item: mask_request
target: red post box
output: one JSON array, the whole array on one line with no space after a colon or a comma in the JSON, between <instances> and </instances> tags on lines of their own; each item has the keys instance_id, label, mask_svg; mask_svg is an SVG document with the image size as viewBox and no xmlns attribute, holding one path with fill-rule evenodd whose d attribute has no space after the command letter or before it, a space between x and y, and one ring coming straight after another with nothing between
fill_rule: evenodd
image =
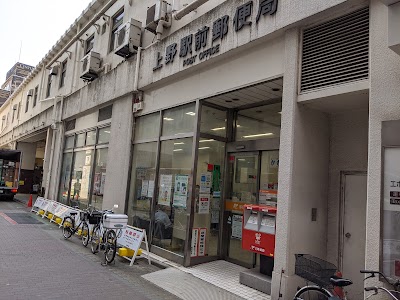
<instances>
[{"instance_id":1,"label":"red post box","mask_svg":"<svg viewBox=\"0 0 400 300\"><path fill-rule=\"evenodd\" d=\"M275 242L275 223L277 208L276 207L261 205L244 205L244 216L242 234L242 248L246 250L261 254L267 256L272 257L274 256Z\"/></svg>"}]
</instances>

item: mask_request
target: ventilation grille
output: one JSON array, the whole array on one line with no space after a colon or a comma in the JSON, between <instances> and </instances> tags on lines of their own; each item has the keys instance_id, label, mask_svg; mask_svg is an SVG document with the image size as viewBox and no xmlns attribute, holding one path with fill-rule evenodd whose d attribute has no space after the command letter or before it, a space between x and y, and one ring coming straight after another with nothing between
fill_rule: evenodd
<instances>
[{"instance_id":1,"label":"ventilation grille","mask_svg":"<svg viewBox=\"0 0 400 300\"><path fill-rule=\"evenodd\" d=\"M369 8L365 8L352 13L322 24L315 27L304 30L303 37L303 48L301 78L301 90L302 92L355 81L368 78L369 68L368 62L369 40Z\"/></svg>"},{"instance_id":2,"label":"ventilation grille","mask_svg":"<svg viewBox=\"0 0 400 300\"><path fill-rule=\"evenodd\" d=\"M100 122L111 118L112 116L112 105L110 105L103 108L99 109L98 120L98 122Z\"/></svg>"},{"instance_id":3,"label":"ventilation grille","mask_svg":"<svg viewBox=\"0 0 400 300\"><path fill-rule=\"evenodd\" d=\"M75 128L76 119L72 119L74 120L67 121L65 127L65 131L67 131L74 130Z\"/></svg>"}]
</instances>

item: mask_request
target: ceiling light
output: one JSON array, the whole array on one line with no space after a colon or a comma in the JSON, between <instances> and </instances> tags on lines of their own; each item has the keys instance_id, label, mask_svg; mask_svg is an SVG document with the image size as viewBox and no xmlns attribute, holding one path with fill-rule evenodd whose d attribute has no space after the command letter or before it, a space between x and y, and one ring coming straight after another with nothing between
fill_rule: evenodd
<instances>
[{"instance_id":1,"label":"ceiling light","mask_svg":"<svg viewBox=\"0 0 400 300\"><path fill-rule=\"evenodd\" d=\"M238 161L245 161L247 159L242 158L238 158Z\"/></svg>"},{"instance_id":2,"label":"ceiling light","mask_svg":"<svg viewBox=\"0 0 400 300\"><path fill-rule=\"evenodd\" d=\"M205 149L209 149L211 147L199 147L198 149L200 150Z\"/></svg>"},{"instance_id":3,"label":"ceiling light","mask_svg":"<svg viewBox=\"0 0 400 300\"><path fill-rule=\"evenodd\" d=\"M163 119L167 121L172 121L175 119L171 118L165 117Z\"/></svg>"},{"instance_id":4,"label":"ceiling light","mask_svg":"<svg viewBox=\"0 0 400 300\"><path fill-rule=\"evenodd\" d=\"M278 113L278 114L282 114L282 111L281 111L279 112Z\"/></svg>"},{"instance_id":5,"label":"ceiling light","mask_svg":"<svg viewBox=\"0 0 400 300\"><path fill-rule=\"evenodd\" d=\"M212 139L209 139L207 140L200 140L199 143L206 142L211 142L216 140Z\"/></svg>"},{"instance_id":6,"label":"ceiling light","mask_svg":"<svg viewBox=\"0 0 400 300\"><path fill-rule=\"evenodd\" d=\"M174 145L182 145L186 143L183 142L176 142L178 143L174 143Z\"/></svg>"},{"instance_id":7,"label":"ceiling light","mask_svg":"<svg viewBox=\"0 0 400 300\"><path fill-rule=\"evenodd\" d=\"M220 127L218 128L217 128L210 129L214 131L225 130L225 127Z\"/></svg>"},{"instance_id":8,"label":"ceiling light","mask_svg":"<svg viewBox=\"0 0 400 300\"><path fill-rule=\"evenodd\" d=\"M175 149L172 151L176 152L179 151L183 151L183 149Z\"/></svg>"},{"instance_id":9,"label":"ceiling light","mask_svg":"<svg viewBox=\"0 0 400 300\"><path fill-rule=\"evenodd\" d=\"M110 133L110 131L104 131L104 133Z\"/></svg>"},{"instance_id":10,"label":"ceiling light","mask_svg":"<svg viewBox=\"0 0 400 300\"><path fill-rule=\"evenodd\" d=\"M193 112L188 112L185 114L192 116L197 115Z\"/></svg>"},{"instance_id":11,"label":"ceiling light","mask_svg":"<svg viewBox=\"0 0 400 300\"><path fill-rule=\"evenodd\" d=\"M236 127L238 128L243 127L241 125L237 124Z\"/></svg>"},{"instance_id":12,"label":"ceiling light","mask_svg":"<svg viewBox=\"0 0 400 300\"><path fill-rule=\"evenodd\" d=\"M273 135L273 133L264 133L262 134L258 134L243 136L243 138L250 138L254 137L267 136Z\"/></svg>"}]
</instances>

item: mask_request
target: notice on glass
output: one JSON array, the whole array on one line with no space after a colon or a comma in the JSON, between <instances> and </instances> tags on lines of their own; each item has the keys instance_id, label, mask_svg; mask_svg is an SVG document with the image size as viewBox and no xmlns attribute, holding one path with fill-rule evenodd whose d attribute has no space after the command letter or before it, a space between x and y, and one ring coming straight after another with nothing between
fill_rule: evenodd
<instances>
[{"instance_id":1,"label":"notice on glass","mask_svg":"<svg viewBox=\"0 0 400 300\"><path fill-rule=\"evenodd\" d=\"M192 232L191 249L191 257L196 257L198 253L198 241L199 229L197 228L193 228Z\"/></svg>"},{"instance_id":2,"label":"notice on glass","mask_svg":"<svg viewBox=\"0 0 400 300\"><path fill-rule=\"evenodd\" d=\"M104 172L102 172L101 175L100 193L100 195L103 195L104 194L104 190L106 177L106 173Z\"/></svg>"},{"instance_id":3,"label":"notice on glass","mask_svg":"<svg viewBox=\"0 0 400 300\"><path fill-rule=\"evenodd\" d=\"M172 175L160 175L160 187L158 203L159 205L170 206L171 197L172 183Z\"/></svg>"},{"instance_id":4,"label":"notice on glass","mask_svg":"<svg viewBox=\"0 0 400 300\"><path fill-rule=\"evenodd\" d=\"M177 207L186 208L187 197L188 191L188 175L175 175L175 185L174 189L173 206Z\"/></svg>"},{"instance_id":5,"label":"notice on glass","mask_svg":"<svg viewBox=\"0 0 400 300\"><path fill-rule=\"evenodd\" d=\"M242 237L242 219L243 219L242 215L234 214L232 216L232 232L231 237L234 238L241 239Z\"/></svg>"},{"instance_id":6,"label":"notice on glass","mask_svg":"<svg viewBox=\"0 0 400 300\"><path fill-rule=\"evenodd\" d=\"M149 183L149 181L147 180L142 180L141 196L146 197L148 193Z\"/></svg>"},{"instance_id":7,"label":"notice on glass","mask_svg":"<svg viewBox=\"0 0 400 300\"><path fill-rule=\"evenodd\" d=\"M154 182L153 180L149 180L148 189L147 197L152 198L154 193Z\"/></svg>"},{"instance_id":8,"label":"notice on glass","mask_svg":"<svg viewBox=\"0 0 400 300\"><path fill-rule=\"evenodd\" d=\"M198 245L199 243L198 250L198 256L205 256L206 250L206 235L207 229L205 228L200 228L199 234Z\"/></svg>"},{"instance_id":9,"label":"notice on glass","mask_svg":"<svg viewBox=\"0 0 400 300\"><path fill-rule=\"evenodd\" d=\"M212 180L212 173L210 172L205 172L207 173L202 173L200 179L200 193L203 193L210 194L211 190Z\"/></svg>"},{"instance_id":10,"label":"notice on glass","mask_svg":"<svg viewBox=\"0 0 400 300\"><path fill-rule=\"evenodd\" d=\"M208 194L200 194L199 199L198 215L199 214L208 214L210 210L210 195Z\"/></svg>"}]
</instances>

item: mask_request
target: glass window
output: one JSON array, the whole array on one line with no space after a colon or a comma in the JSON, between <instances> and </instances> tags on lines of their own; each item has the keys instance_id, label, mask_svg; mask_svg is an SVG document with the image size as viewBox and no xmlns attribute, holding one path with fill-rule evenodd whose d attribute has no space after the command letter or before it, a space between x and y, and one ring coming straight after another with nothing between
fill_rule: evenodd
<instances>
[{"instance_id":1,"label":"glass window","mask_svg":"<svg viewBox=\"0 0 400 300\"><path fill-rule=\"evenodd\" d=\"M259 204L264 204L269 205L276 206L277 201L278 181L279 157L279 151L278 150L274 151L261 151L261 166L260 181L259 200Z\"/></svg>"},{"instance_id":2,"label":"glass window","mask_svg":"<svg viewBox=\"0 0 400 300\"><path fill-rule=\"evenodd\" d=\"M239 111L237 116L236 127L236 141L250 140L272 138L276 138L280 136L281 122L281 102L275 104L267 105L253 108Z\"/></svg>"},{"instance_id":3,"label":"glass window","mask_svg":"<svg viewBox=\"0 0 400 300\"><path fill-rule=\"evenodd\" d=\"M128 209L129 223L137 227L146 229L147 233L149 233L151 205L152 205L154 196L154 189L156 160L157 142L152 142L148 143L134 145L130 187Z\"/></svg>"},{"instance_id":4,"label":"glass window","mask_svg":"<svg viewBox=\"0 0 400 300\"><path fill-rule=\"evenodd\" d=\"M81 208L87 208L89 201L89 195L91 183L91 172L93 160L93 150L88 150L84 151L74 152L74 161L72 171L71 181L70 204L72 206L78 206Z\"/></svg>"},{"instance_id":5,"label":"glass window","mask_svg":"<svg viewBox=\"0 0 400 300\"><path fill-rule=\"evenodd\" d=\"M102 209L103 198L106 175L107 162L108 152L108 148L102 149L96 149L96 162L94 172L93 190L92 194L91 203L92 206L98 209Z\"/></svg>"},{"instance_id":6,"label":"glass window","mask_svg":"<svg viewBox=\"0 0 400 300\"><path fill-rule=\"evenodd\" d=\"M159 121L160 115L159 113L156 113L144 116L143 116L136 119L135 124L135 140L151 139L155 139L158 138L159 134Z\"/></svg>"},{"instance_id":7,"label":"glass window","mask_svg":"<svg viewBox=\"0 0 400 300\"><path fill-rule=\"evenodd\" d=\"M62 62L61 67L61 73L59 85L59 88L63 87L65 83L65 80L67 68L67 64L68 60L64 60L66 61Z\"/></svg>"},{"instance_id":8,"label":"glass window","mask_svg":"<svg viewBox=\"0 0 400 300\"><path fill-rule=\"evenodd\" d=\"M89 53L93 48L94 44L94 35L91 36L86 40L85 45L85 55Z\"/></svg>"},{"instance_id":9,"label":"glass window","mask_svg":"<svg viewBox=\"0 0 400 300\"><path fill-rule=\"evenodd\" d=\"M153 243L163 248L183 256L186 237L188 215L190 215L191 202L188 195L191 170L192 152L192 138L186 138L184 139L169 140L161 142L160 164L158 188L159 188L155 216L155 222L153 236Z\"/></svg>"},{"instance_id":10,"label":"glass window","mask_svg":"<svg viewBox=\"0 0 400 300\"><path fill-rule=\"evenodd\" d=\"M110 139L110 135L111 129L110 127L107 127L99 129L99 131L98 144L107 143L108 143Z\"/></svg>"},{"instance_id":11,"label":"glass window","mask_svg":"<svg viewBox=\"0 0 400 300\"><path fill-rule=\"evenodd\" d=\"M110 51L114 50L114 44L116 36L116 32L122 27L123 23L123 21L124 11L122 10L115 16L113 17L112 24L113 24L112 27L110 43L109 51L112 52Z\"/></svg>"},{"instance_id":12,"label":"glass window","mask_svg":"<svg viewBox=\"0 0 400 300\"><path fill-rule=\"evenodd\" d=\"M34 107L36 106L38 97L38 92L39 86L36 86L34 91L33 106Z\"/></svg>"},{"instance_id":13,"label":"glass window","mask_svg":"<svg viewBox=\"0 0 400 300\"><path fill-rule=\"evenodd\" d=\"M225 137L226 133L227 120L226 111L220 110L210 107L204 106L203 104L202 108L201 119L200 132L218 136Z\"/></svg>"},{"instance_id":14,"label":"glass window","mask_svg":"<svg viewBox=\"0 0 400 300\"><path fill-rule=\"evenodd\" d=\"M59 198L59 202L60 202L64 204L68 204L68 195L70 180L71 173L72 157L73 153L64 153L62 166L61 175L60 185Z\"/></svg>"},{"instance_id":15,"label":"glass window","mask_svg":"<svg viewBox=\"0 0 400 300\"><path fill-rule=\"evenodd\" d=\"M81 134L76 135L76 142L75 147L83 147L85 144L85 135L86 135L85 133L81 133Z\"/></svg>"},{"instance_id":16,"label":"glass window","mask_svg":"<svg viewBox=\"0 0 400 300\"><path fill-rule=\"evenodd\" d=\"M74 136L70 136L66 137L65 143L65 147L66 149L70 149L74 147Z\"/></svg>"},{"instance_id":17,"label":"glass window","mask_svg":"<svg viewBox=\"0 0 400 300\"><path fill-rule=\"evenodd\" d=\"M29 100L30 96L28 95L27 94L26 102L25 113L28 111L29 107Z\"/></svg>"},{"instance_id":18,"label":"glass window","mask_svg":"<svg viewBox=\"0 0 400 300\"><path fill-rule=\"evenodd\" d=\"M163 127L162 136L170 136L177 135L183 133L193 132L194 130L195 116L196 118L195 111L195 103L182 106L171 109L165 111L163 115Z\"/></svg>"},{"instance_id":19,"label":"glass window","mask_svg":"<svg viewBox=\"0 0 400 300\"><path fill-rule=\"evenodd\" d=\"M50 73L48 76L48 80L46 94L46 98L50 97L51 90L52 80L52 76Z\"/></svg>"},{"instance_id":20,"label":"glass window","mask_svg":"<svg viewBox=\"0 0 400 300\"><path fill-rule=\"evenodd\" d=\"M206 240L205 255L212 256L216 256L218 253L218 234L220 226L220 213L221 191L223 175L225 154L225 143L210 139L201 138L199 142L198 161L196 184L196 193L195 197L196 205L193 228L206 228Z\"/></svg>"},{"instance_id":21,"label":"glass window","mask_svg":"<svg viewBox=\"0 0 400 300\"><path fill-rule=\"evenodd\" d=\"M95 145L96 143L96 131L94 130L92 131L87 132L86 140L86 144L87 146L91 145Z\"/></svg>"}]
</instances>

